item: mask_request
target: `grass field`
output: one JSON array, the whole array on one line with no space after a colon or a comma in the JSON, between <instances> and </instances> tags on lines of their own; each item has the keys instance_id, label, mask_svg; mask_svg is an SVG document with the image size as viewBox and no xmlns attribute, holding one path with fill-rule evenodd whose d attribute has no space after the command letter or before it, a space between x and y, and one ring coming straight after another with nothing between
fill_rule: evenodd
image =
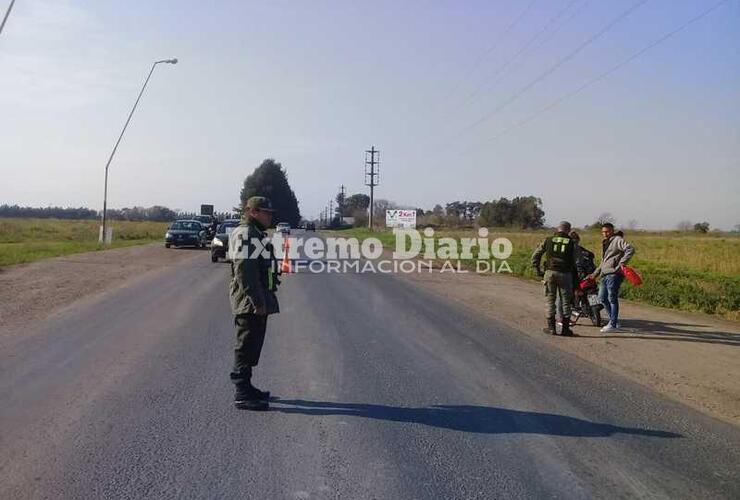
<instances>
[{"instance_id":1,"label":"grass field","mask_svg":"<svg viewBox=\"0 0 740 500\"><path fill-rule=\"evenodd\" d=\"M0 218L0 266L31 262L46 258L76 253L100 250L105 248L98 243L98 229L100 224L99 220L72 220L9 218ZM162 241L169 223L147 222L111 221L114 236L112 248L145 244L157 241Z\"/></svg>"},{"instance_id":2,"label":"grass field","mask_svg":"<svg viewBox=\"0 0 740 500\"><path fill-rule=\"evenodd\" d=\"M626 239L636 247L636 254L631 263L643 276L644 284L638 288L626 283L622 288L622 297L654 305L689 311L697 311L719 315L731 320L740 320L740 237L736 235L720 234L695 235L672 232L660 233L638 231L626 234ZM534 248L549 234L544 231L518 231L490 228L489 242L498 237L506 237L512 241L514 253L507 261L514 274L533 279L537 278L529 262ZM372 235L381 239L386 246L393 246L395 239L389 231L370 231L366 229L352 229L339 232L342 236L363 238ZM601 237L598 232L581 231L582 244L597 255L597 264L601 254L600 245ZM434 237L476 237L476 229L462 230L437 230Z\"/></svg>"}]
</instances>

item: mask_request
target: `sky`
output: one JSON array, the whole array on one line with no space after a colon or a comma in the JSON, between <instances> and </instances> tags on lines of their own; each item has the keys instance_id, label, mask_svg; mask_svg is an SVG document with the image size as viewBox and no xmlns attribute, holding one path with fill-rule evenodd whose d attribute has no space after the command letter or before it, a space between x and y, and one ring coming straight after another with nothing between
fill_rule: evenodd
<instances>
[{"instance_id":1,"label":"sky","mask_svg":"<svg viewBox=\"0 0 740 500\"><path fill-rule=\"evenodd\" d=\"M710 222L711 226L731 230L740 220L740 1L732 0L571 97L563 98L718 3L698 0L340 1L248 1L132 0L127 1L17 0L0 39L0 204L102 207L104 165L153 61L177 57L178 65L158 65L109 170L109 207L164 205L174 209L195 210L204 202L226 211L237 204L242 180L267 157L283 164L305 218L316 217L343 184L349 194L368 192L363 175L366 148L380 149L380 182L374 196L425 209L456 200L480 201L527 195L541 197L549 224L565 218L578 225L592 222L603 212L613 213L619 225L635 220L641 229L669 229L682 220ZM2 14L10 1L0 0Z\"/></svg>"}]
</instances>

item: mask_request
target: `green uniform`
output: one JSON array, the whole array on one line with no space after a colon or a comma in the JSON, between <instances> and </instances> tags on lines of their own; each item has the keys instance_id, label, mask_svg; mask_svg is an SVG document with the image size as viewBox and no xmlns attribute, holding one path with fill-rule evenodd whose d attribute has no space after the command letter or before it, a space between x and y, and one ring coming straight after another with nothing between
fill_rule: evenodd
<instances>
[{"instance_id":1,"label":"green uniform","mask_svg":"<svg viewBox=\"0 0 740 500\"><path fill-rule=\"evenodd\" d=\"M271 246L266 240L267 235L258 222L251 220L243 222L233 230L229 237L229 255L231 262L230 298L232 311L235 317L236 337L234 352L234 363L230 378L237 385L250 383L252 368L258 364L266 331L267 315L279 313L279 304L275 293L277 286L277 264ZM261 307L265 308L266 315L259 315L255 312Z\"/></svg>"},{"instance_id":2,"label":"green uniform","mask_svg":"<svg viewBox=\"0 0 740 500\"><path fill-rule=\"evenodd\" d=\"M576 246L566 233L559 232L552 236L547 238L537 247L532 256L532 265L541 276L540 266L541 260L545 255L545 271L544 275L547 318L554 318L556 297L560 293L563 306L563 318L569 318L571 314L571 306L573 298L573 288L574 280L577 275L576 264Z\"/></svg>"}]
</instances>

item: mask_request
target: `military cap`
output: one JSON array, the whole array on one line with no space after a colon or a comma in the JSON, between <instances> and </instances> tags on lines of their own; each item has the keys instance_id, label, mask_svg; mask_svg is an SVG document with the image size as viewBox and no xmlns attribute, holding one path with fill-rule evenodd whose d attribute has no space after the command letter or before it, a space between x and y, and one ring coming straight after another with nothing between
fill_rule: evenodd
<instances>
[{"instance_id":1,"label":"military cap","mask_svg":"<svg viewBox=\"0 0 740 500\"><path fill-rule=\"evenodd\" d=\"M259 196L253 196L248 199L246 203L246 208L272 212L275 212L269 199L265 197Z\"/></svg>"}]
</instances>

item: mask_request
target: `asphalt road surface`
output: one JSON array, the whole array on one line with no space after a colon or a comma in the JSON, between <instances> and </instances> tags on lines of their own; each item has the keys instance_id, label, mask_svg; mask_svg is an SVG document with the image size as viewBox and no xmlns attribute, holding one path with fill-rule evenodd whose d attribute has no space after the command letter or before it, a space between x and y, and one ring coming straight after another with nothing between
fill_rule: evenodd
<instances>
[{"instance_id":1,"label":"asphalt road surface","mask_svg":"<svg viewBox=\"0 0 740 500\"><path fill-rule=\"evenodd\" d=\"M254 383L276 395L269 412L238 411L230 405L233 392L228 376L234 330L227 295L228 264L211 264L207 251L202 257L142 278L125 287L79 303L18 335L0 339L0 498L246 498L267 499L344 498L348 499L557 498L740 498L740 431L576 358L421 291L398 276L375 274L298 273L286 276L279 293L283 313L270 318L265 348Z\"/></svg>"}]
</instances>

